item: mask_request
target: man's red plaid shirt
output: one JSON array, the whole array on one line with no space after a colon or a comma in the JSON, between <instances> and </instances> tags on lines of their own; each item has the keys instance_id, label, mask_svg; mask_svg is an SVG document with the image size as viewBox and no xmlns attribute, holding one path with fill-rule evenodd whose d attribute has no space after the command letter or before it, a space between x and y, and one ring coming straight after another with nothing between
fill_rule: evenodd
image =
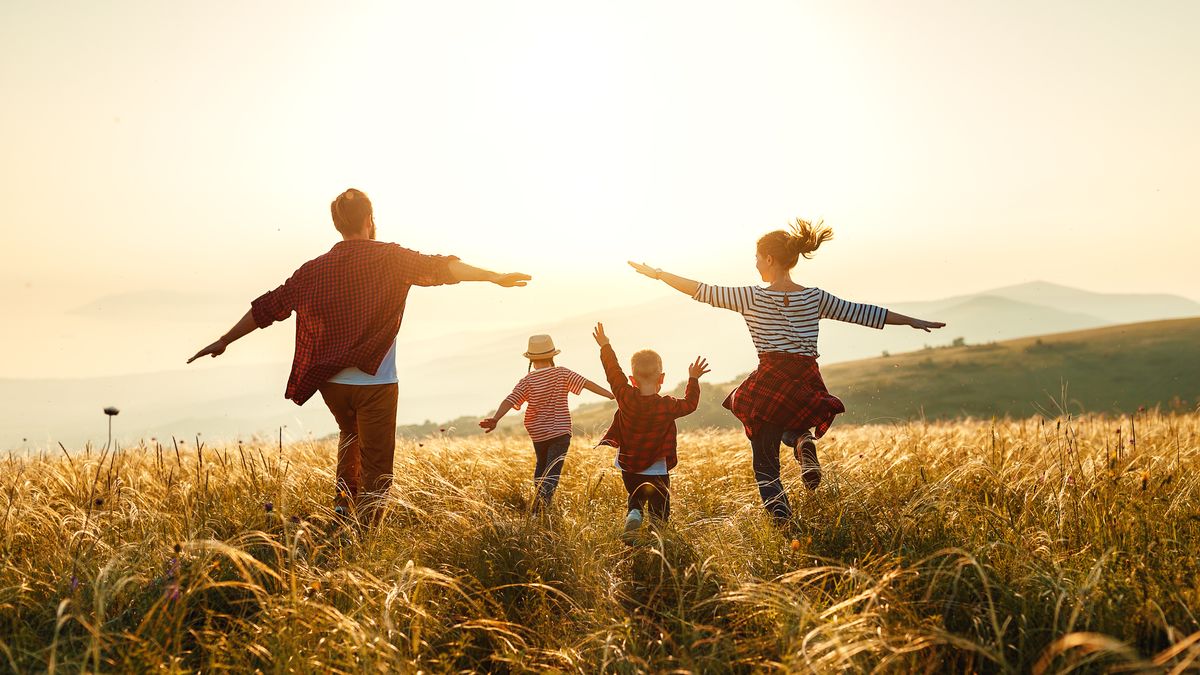
<instances>
[{"instance_id":1,"label":"man's red plaid shirt","mask_svg":"<svg viewBox=\"0 0 1200 675\"><path fill-rule=\"evenodd\" d=\"M665 459L668 470L677 465L677 429L674 420L694 412L699 402L700 390L697 378L689 378L683 399L660 395L643 396L627 379L610 344L601 347L601 359L608 382L619 406L612 424L600 443L618 448L617 464L625 471L639 474L661 459Z\"/></svg>"},{"instance_id":2,"label":"man's red plaid shirt","mask_svg":"<svg viewBox=\"0 0 1200 675\"><path fill-rule=\"evenodd\" d=\"M396 244L369 240L350 240L337 243L329 252L302 265L284 284L254 300L251 309L256 324L261 328L286 318L293 312L297 313L295 354L285 397L302 405L333 375L348 367L356 367L371 375L377 371L397 335L411 285L428 286L457 283L448 270L448 263L457 257L424 255Z\"/></svg>"}]
</instances>

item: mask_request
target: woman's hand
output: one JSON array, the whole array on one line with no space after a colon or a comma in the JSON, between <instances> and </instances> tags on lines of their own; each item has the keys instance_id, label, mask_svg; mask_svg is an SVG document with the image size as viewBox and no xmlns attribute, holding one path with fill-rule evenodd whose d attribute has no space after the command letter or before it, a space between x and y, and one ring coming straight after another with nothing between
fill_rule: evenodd
<instances>
[{"instance_id":1,"label":"woman's hand","mask_svg":"<svg viewBox=\"0 0 1200 675\"><path fill-rule=\"evenodd\" d=\"M926 332L931 332L931 329L936 329L944 327L946 324L943 322L934 322L914 318L909 323L914 329L923 330Z\"/></svg>"},{"instance_id":2,"label":"woman's hand","mask_svg":"<svg viewBox=\"0 0 1200 675\"><path fill-rule=\"evenodd\" d=\"M494 418L487 418L479 422L479 426L484 429L485 429L485 433L490 433L497 428L497 420Z\"/></svg>"},{"instance_id":3,"label":"woman's hand","mask_svg":"<svg viewBox=\"0 0 1200 675\"><path fill-rule=\"evenodd\" d=\"M658 280L661 279L663 271L658 268L654 268L644 263L636 263L632 261L627 261L632 268L639 273L652 279Z\"/></svg>"}]
</instances>

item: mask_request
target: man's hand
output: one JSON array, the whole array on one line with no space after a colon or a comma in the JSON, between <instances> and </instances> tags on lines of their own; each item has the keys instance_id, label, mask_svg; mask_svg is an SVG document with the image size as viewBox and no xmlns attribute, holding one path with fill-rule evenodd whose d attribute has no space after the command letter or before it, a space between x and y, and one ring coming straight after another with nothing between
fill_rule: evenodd
<instances>
[{"instance_id":1,"label":"man's hand","mask_svg":"<svg viewBox=\"0 0 1200 675\"><path fill-rule=\"evenodd\" d=\"M943 322L934 322L917 319L913 319L909 325L916 329L923 330L926 332L931 332L931 329L943 328L946 324Z\"/></svg>"},{"instance_id":2,"label":"man's hand","mask_svg":"<svg viewBox=\"0 0 1200 675\"><path fill-rule=\"evenodd\" d=\"M700 378L701 376L710 372L707 361L701 357L697 357L696 361L688 368L689 376L693 378Z\"/></svg>"},{"instance_id":3,"label":"man's hand","mask_svg":"<svg viewBox=\"0 0 1200 675\"><path fill-rule=\"evenodd\" d=\"M598 322L593 332L593 336L598 345L602 347L610 344L610 341L606 334L605 335L603 324Z\"/></svg>"},{"instance_id":4,"label":"man's hand","mask_svg":"<svg viewBox=\"0 0 1200 675\"><path fill-rule=\"evenodd\" d=\"M636 263L632 261L627 261L632 268L639 273L650 278L657 280L661 278L662 270L660 269L651 267L644 263Z\"/></svg>"},{"instance_id":5,"label":"man's hand","mask_svg":"<svg viewBox=\"0 0 1200 675\"><path fill-rule=\"evenodd\" d=\"M490 433L497 428L497 420L494 418L487 418L479 422L479 426L484 429L485 429L485 433Z\"/></svg>"},{"instance_id":6,"label":"man's hand","mask_svg":"<svg viewBox=\"0 0 1200 675\"><path fill-rule=\"evenodd\" d=\"M224 339L218 339L217 341L209 345L198 352L186 362L189 364L195 360L203 356L208 355L214 357L221 355L226 350L227 344Z\"/></svg>"},{"instance_id":7,"label":"man's hand","mask_svg":"<svg viewBox=\"0 0 1200 675\"><path fill-rule=\"evenodd\" d=\"M531 276L523 273L509 273L505 274L497 274L492 282L502 287L523 287L527 285L527 282L531 280Z\"/></svg>"}]
</instances>

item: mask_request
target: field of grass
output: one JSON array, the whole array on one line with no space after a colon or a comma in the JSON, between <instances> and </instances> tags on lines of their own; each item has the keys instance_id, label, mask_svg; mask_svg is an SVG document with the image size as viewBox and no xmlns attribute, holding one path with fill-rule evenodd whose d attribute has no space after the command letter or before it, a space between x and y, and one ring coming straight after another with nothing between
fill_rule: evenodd
<instances>
[{"instance_id":1,"label":"field of grass","mask_svg":"<svg viewBox=\"0 0 1200 675\"><path fill-rule=\"evenodd\" d=\"M328 511L334 448L328 443L123 448L111 453L73 449L5 460L0 476L0 668L21 672L370 672L529 671L1050 672L1120 670L1179 672L1200 666L1200 414L1150 412L1132 416L835 427L821 444L826 480L813 494L799 487L798 467L790 461L784 473L798 517L788 530L777 529L763 516L752 479L747 440L734 430L682 433L671 520L649 545L630 549L618 541L625 496L608 454L577 438L550 515L529 515L533 454L520 438L432 438L400 445L396 481L381 527L368 532L334 531Z\"/></svg>"}]
</instances>

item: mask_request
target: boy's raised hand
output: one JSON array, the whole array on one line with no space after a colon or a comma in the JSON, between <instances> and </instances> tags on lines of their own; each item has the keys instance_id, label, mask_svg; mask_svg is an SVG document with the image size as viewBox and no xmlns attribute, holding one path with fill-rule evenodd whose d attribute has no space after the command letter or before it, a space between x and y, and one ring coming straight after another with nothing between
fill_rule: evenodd
<instances>
[{"instance_id":1,"label":"boy's raised hand","mask_svg":"<svg viewBox=\"0 0 1200 675\"><path fill-rule=\"evenodd\" d=\"M696 361L688 368L689 376L693 378L700 378L701 376L710 372L706 359L701 357L697 357Z\"/></svg>"},{"instance_id":2,"label":"boy's raised hand","mask_svg":"<svg viewBox=\"0 0 1200 675\"><path fill-rule=\"evenodd\" d=\"M603 324L598 322L593 332L593 336L599 346L603 347L604 346L610 344L610 341L606 334L605 335Z\"/></svg>"}]
</instances>

